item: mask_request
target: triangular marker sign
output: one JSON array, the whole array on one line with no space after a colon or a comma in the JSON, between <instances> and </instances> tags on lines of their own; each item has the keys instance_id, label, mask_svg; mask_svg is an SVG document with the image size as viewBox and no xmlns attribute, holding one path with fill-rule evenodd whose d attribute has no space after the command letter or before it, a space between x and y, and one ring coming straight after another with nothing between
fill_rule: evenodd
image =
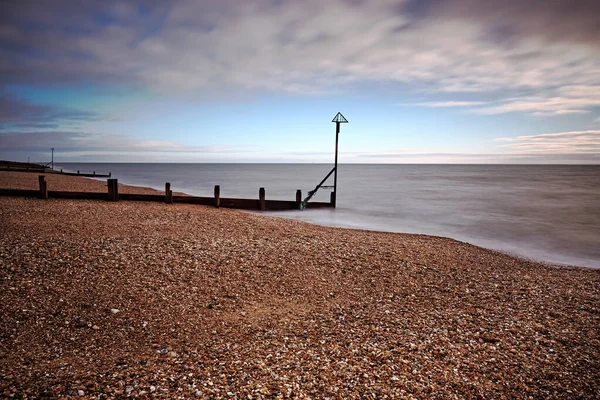
<instances>
[{"instance_id":1,"label":"triangular marker sign","mask_svg":"<svg viewBox=\"0 0 600 400\"><path fill-rule=\"evenodd\" d=\"M331 122L344 123L348 123L348 121L339 111Z\"/></svg>"}]
</instances>

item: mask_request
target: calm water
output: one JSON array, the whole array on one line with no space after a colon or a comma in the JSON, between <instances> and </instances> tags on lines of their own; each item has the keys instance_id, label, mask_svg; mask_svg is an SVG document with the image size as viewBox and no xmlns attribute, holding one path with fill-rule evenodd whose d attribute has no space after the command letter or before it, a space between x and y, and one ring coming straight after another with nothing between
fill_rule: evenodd
<instances>
[{"instance_id":1,"label":"calm water","mask_svg":"<svg viewBox=\"0 0 600 400\"><path fill-rule=\"evenodd\" d=\"M338 176L338 208L334 210L311 210L271 213L325 225L388 231L416 233L450 237L474 244L544 261L600 268L600 166L442 165L340 165ZM304 195L328 173L332 166L320 164L61 164L64 169L103 173L111 172L122 183L152 187L164 190L164 182L171 182L173 190L201 196L212 196L214 185L221 184L221 197L257 198L259 186L265 187L267 198L293 200L297 189L301 189ZM329 191L323 189L313 200L328 201Z\"/></svg>"}]
</instances>

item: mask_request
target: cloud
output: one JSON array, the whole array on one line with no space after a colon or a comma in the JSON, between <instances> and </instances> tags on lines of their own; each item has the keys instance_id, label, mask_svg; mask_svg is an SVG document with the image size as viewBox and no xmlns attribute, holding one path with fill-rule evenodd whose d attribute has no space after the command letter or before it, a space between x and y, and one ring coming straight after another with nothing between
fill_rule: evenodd
<instances>
[{"instance_id":1,"label":"cloud","mask_svg":"<svg viewBox=\"0 0 600 400\"><path fill-rule=\"evenodd\" d=\"M600 157L600 130L589 130L585 131L575 131L525 136L496 138L495 141L502 143L500 147L518 154L522 153L553 154L563 154L567 153L574 154L592 154Z\"/></svg>"},{"instance_id":2,"label":"cloud","mask_svg":"<svg viewBox=\"0 0 600 400\"><path fill-rule=\"evenodd\" d=\"M532 97L525 97L510 99L505 101L501 104L488 107L484 107L474 110L475 113L484 114L499 114L513 112L527 112L536 115L552 115L581 114L590 112L590 108L600 106L600 85L587 86L581 85L574 86L571 85L560 88L552 92L553 95L545 97L538 96Z\"/></svg>"},{"instance_id":3,"label":"cloud","mask_svg":"<svg viewBox=\"0 0 600 400\"><path fill-rule=\"evenodd\" d=\"M57 127L59 123L97 120L99 116L93 112L83 111L65 107L51 105L35 104L15 96L7 91L0 91L0 129L15 128L50 128Z\"/></svg>"},{"instance_id":4,"label":"cloud","mask_svg":"<svg viewBox=\"0 0 600 400\"><path fill-rule=\"evenodd\" d=\"M452 164L596 164L600 163L600 153L578 153L574 154L569 152L551 153L519 152L487 153L451 152L404 152L400 151L396 152L390 152L357 154L350 159L343 152L342 159L346 162L351 159L352 162L381 163Z\"/></svg>"},{"instance_id":5,"label":"cloud","mask_svg":"<svg viewBox=\"0 0 600 400\"><path fill-rule=\"evenodd\" d=\"M445 107L470 107L485 104L484 102L474 101L439 101L437 102L428 102L416 103L413 105L424 107L438 108Z\"/></svg>"},{"instance_id":6,"label":"cloud","mask_svg":"<svg viewBox=\"0 0 600 400\"><path fill-rule=\"evenodd\" d=\"M0 133L0 148L7 152L44 152L53 147L60 153L80 153L89 152L110 154L121 153L146 153L151 152L174 153L239 153L256 151L256 149L243 146L210 145L200 146L189 146L171 141L140 139L133 138L129 136L114 134L110 135L62 131L39 131L26 133L20 132L12 132Z\"/></svg>"},{"instance_id":7,"label":"cloud","mask_svg":"<svg viewBox=\"0 0 600 400\"><path fill-rule=\"evenodd\" d=\"M381 81L419 84L443 92L482 92L510 89L543 89L573 84L588 86L599 84L600 45L596 21L597 3L590 1L555 2L527 1L486 2L473 0L365 1L330 0L282 1L262 0L247 2L206 0L202 1L152 2L147 6L134 2L55 1L47 5L31 0L2 2L0 12L6 22L0 30L0 78L5 83L83 82L137 85L164 91L187 91L206 93L265 90L312 94L338 91L355 82Z\"/></svg>"},{"instance_id":8,"label":"cloud","mask_svg":"<svg viewBox=\"0 0 600 400\"><path fill-rule=\"evenodd\" d=\"M470 23L482 24L487 27L486 32L488 37L500 43L511 43L523 36L533 36L552 42L584 43L594 46L600 45L600 30L598 30L598 15L600 15L600 4L595 0L575 0L563 1L529 0L525 1L519 0L485 1L477 0L410 0L404 4L404 10L418 18L428 19L433 18L455 18Z\"/></svg>"}]
</instances>

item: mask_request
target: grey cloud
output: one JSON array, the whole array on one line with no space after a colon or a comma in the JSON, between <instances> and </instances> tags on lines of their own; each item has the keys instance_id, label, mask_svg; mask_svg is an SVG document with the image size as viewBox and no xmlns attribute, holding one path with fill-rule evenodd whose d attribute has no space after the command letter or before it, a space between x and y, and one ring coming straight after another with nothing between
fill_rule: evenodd
<instances>
[{"instance_id":1,"label":"grey cloud","mask_svg":"<svg viewBox=\"0 0 600 400\"><path fill-rule=\"evenodd\" d=\"M410 2L321 0L291 1L190 1L149 3L145 8L134 2L57 1L50 4L25 0L2 3L0 13L11 7L13 12L5 14L0 32L0 80L5 83L60 82L91 81L97 83L139 85L162 91L199 92L207 96L226 92L264 90L314 94L341 91L347 86L358 82L391 81L424 86L443 92L485 92L506 90L543 92L542 97L559 97L555 91L564 86L575 85L589 90L580 91L579 99L590 98L589 92L600 83L597 19L596 3L580 1L562 2L518 1L477 1L463 0ZM539 109L531 112L555 111Z\"/></svg>"},{"instance_id":2,"label":"grey cloud","mask_svg":"<svg viewBox=\"0 0 600 400\"><path fill-rule=\"evenodd\" d=\"M411 0L403 5L402 10L420 19L433 18L450 18L484 24L488 39L501 43L510 43L525 36L539 37L551 41L581 42L595 46L600 46L600 3L595 0L512 0L491 1L473 0Z\"/></svg>"},{"instance_id":3,"label":"grey cloud","mask_svg":"<svg viewBox=\"0 0 600 400\"><path fill-rule=\"evenodd\" d=\"M188 146L174 142L159 140L137 139L126 135L110 134L99 134L63 131L38 131L29 133L17 132L8 132L0 133L0 148L6 152L41 152L53 147L62 153L103 152L108 154L121 153L156 152L171 153L234 153L255 152L256 148L237 146L214 145L198 146Z\"/></svg>"},{"instance_id":4,"label":"grey cloud","mask_svg":"<svg viewBox=\"0 0 600 400\"><path fill-rule=\"evenodd\" d=\"M525 136L496 138L495 141L503 144L499 145L504 149L514 152L525 153L546 153L550 154L557 153L586 154L594 154L600 157L600 130L588 130L586 131L574 131Z\"/></svg>"},{"instance_id":5,"label":"grey cloud","mask_svg":"<svg viewBox=\"0 0 600 400\"><path fill-rule=\"evenodd\" d=\"M58 123L97 120L100 117L96 114L91 112L78 110L64 107L50 105L34 104L13 95L9 91L0 92L0 129L15 128L50 128L58 126Z\"/></svg>"}]
</instances>

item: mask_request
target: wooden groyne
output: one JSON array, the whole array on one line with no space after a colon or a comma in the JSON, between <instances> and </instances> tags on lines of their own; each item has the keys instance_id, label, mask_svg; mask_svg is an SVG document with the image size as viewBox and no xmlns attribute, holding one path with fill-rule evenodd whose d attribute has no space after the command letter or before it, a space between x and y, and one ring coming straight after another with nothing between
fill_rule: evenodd
<instances>
[{"instance_id":1,"label":"wooden groyne","mask_svg":"<svg viewBox=\"0 0 600 400\"><path fill-rule=\"evenodd\" d=\"M109 172L108 174L97 174L95 170L91 173L86 173L79 170L76 172L64 172L61 168L60 171L51 169L44 165L31 163L27 163L7 161L0 161L0 171L22 172L43 173L49 173L66 175L73 176L89 177L102 178L109 178L113 175Z\"/></svg>"},{"instance_id":2,"label":"wooden groyne","mask_svg":"<svg viewBox=\"0 0 600 400\"><path fill-rule=\"evenodd\" d=\"M277 211L302 209L302 190L297 190L295 200L270 200L266 198L266 192L264 188L259 189L258 198L254 199L230 198L224 198L220 196L220 185L215 185L213 197L206 197L173 195L170 183L165 183L165 194L141 194L119 193L117 179L107 179L107 192L89 192L55 191L49 190L45 175L39 175L39 190L9 189L0 189L0 196L14 196L46 199L50 198L65 199L81 199L115 201L142 201L172 203L196 204L208 206L248 210L269 211ZM325 208L334 207L334 197L332 193L330 202L311 202L306 204L306 208Z\"/></svg>"}]
</instances>

